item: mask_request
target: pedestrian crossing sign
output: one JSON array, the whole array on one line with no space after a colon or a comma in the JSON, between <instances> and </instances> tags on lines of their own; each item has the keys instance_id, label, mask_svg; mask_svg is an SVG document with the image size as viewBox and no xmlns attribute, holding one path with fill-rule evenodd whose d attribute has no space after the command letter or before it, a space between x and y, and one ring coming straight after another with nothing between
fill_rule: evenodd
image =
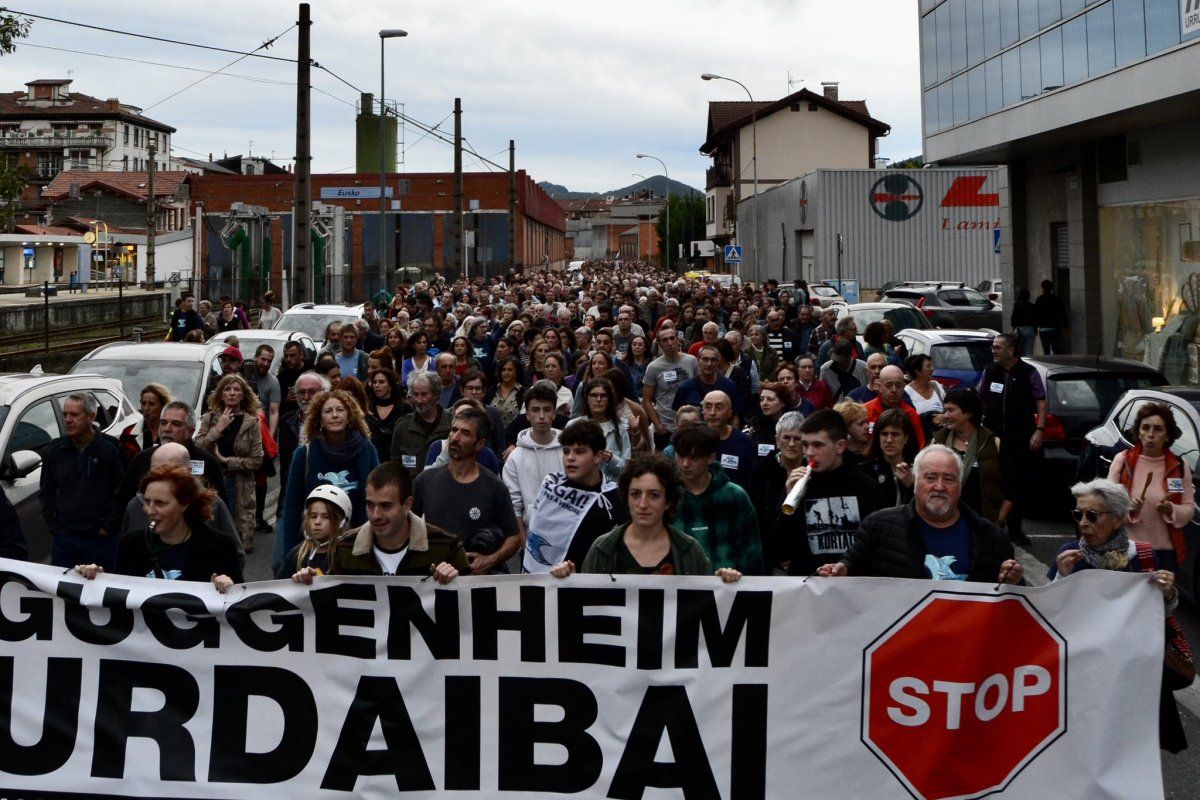
<instances>
[{"instance_id":1,"label":"pedestrian crossing sign","mask_svg":"<svg viewBox=\"0 0 1200 800\"><path fill-rule=\"evenodd\" d=\"M724 259L726 263L742 263L742 246L738 245L726 245L724 248Z\"/></svg>"}]
</instances>

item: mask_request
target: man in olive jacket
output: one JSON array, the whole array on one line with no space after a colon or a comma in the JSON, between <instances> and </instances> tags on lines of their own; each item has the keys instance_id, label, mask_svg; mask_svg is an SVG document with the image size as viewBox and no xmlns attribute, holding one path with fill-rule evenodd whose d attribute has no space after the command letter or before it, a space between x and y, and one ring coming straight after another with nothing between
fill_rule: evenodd
<instances>
[{"instance_id":1,"label":"man in olive jacket","mask_svg":"<svg viewBox=\"0 0 1200 800\"><path fill-rule=\"evenodd\" d=\"M915 496L909 504L875 512L863 520L850 546L839 562L819 567L818 574L825 576L871 576L1018 584L1023 581L1023 567L1013 556L1013 547L1007 536L996 526L959 502L962 464L954 450L935 443L921 451L914 462Z\"/></svg>"},{"instance_id":2,"label":"man in olive jacket","mask_svg":"<svg viewBox=\"0 0 1200 800\"><path fill-rule=\"evenodd\" d=\"M447 584L460 574L470 574L470 568L462 542L453 534L427 523L412 512L412 480L404 467L396 462L385 462L371 471L366 482L367 523L342 535L330 556L328 575L397 575L431 577L440 584ZM296 582L310 584L319 571L306 567L292 575Z\"/></svg>"}]
</instances>

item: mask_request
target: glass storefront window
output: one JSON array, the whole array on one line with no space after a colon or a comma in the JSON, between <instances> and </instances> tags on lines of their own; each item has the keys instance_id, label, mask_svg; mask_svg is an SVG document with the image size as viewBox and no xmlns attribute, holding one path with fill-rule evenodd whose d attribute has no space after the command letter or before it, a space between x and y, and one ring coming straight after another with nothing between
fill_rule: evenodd
<instances>
[{"instance_id":1,"label":"glass storefront window","mask_svg":"<svg viewBox=\"0 0 1200 800\"><path fill-rule=\"evenodd\" d=\"M1064 85L1069 85L1085 79L1088 75L1088 63L1086 21L1085 17L1078 17L1062 26L1062 43L1064 72L1063 77Z\"/></svg>"},{"instance_id":2,"label":"glass storefront window","mask_svg":"<svg viewBox=\"0 0 1200 800\"><path fill-rule=\"evenodd\" d=\"M1099 214L1102 299L1104 315L1104 341L1112 344L1112 354L1141 360L1163 371L1170 383L1200 385L1200 197L1186 200L1100 208Z\"/></svg>"},{"instance_id":3,"label":"glass storefront window","mask_svg":"<svg viewBox=\"0 0 1200 800\"><path fill-rule=\"evenodd\" d=\"M952 82L942 83L938 88L939 122L939 127L943 130L948 129L953 126L954 120L952 90Z\"/></svg>"},{"instance_id":4,"label":"glass storefront window","mask_svg":"<svg viewBox=\"0 0 1200 800\"><path fill-rule=\"evenodd\" d=\"M1039 0L1039 27L1043 28L1058 21L1062 18L1062 9L1060 4L1060 0Z\"/></svg>"},{"instance_id":5,"label":"glass storefront window","mask_svg":"<svg viewBox=\"0 0 1200 800\"><path fill-rule=\"evenodd\" d=\"M1113 0L1114 11L1116 64L1123 65L1144 57L1146 53L1145 34L1145 20L1143 8L1143 0Z\"/></svg>"},{"instance_id":6,"label":"glass storefront window","mask_svg":"<svg viewBox=\"0 0 1200 800\"><path fill-rule=\"evenodd\" d=\"M987 57L998 53L1001 43L1000 0L983 0L984 52Z\"/></svg>"},{"instance_id":7,"label":"glass storefront window","mask_svg":"<svg viewBox=\"0 0 1200 800\"><path fill-rule=\"evenodd\" d=\"M934 133L940 130L938 104L937 100L939 91L935 88L924 91L924 120L926 132L928 134Z\"/></svg>"},{"instance_id":8,"label":"glass storefront window","mask_svg":"<svg viewBox=\"0 0 1200 800\"><path fill-rule=\"evenodd\" d=\"M1086 14L1089 75L1095 75L1111 69L1115 66L1115 49L1113 23L1113 10L1111 2L1090 11Z\"/></svg>"},{"instance_id":9,"label":"glass storefront window","mask_svg":"<svg viewBox=\"0 0 1200 800\"><path fill-rule=\"evenodd\" d=\"M952 71L951 66L951 54L950 5L946 2L934 11L937 36L936 43L937 81L942 81L949 77Z\"/></svg>"},{"instance_id":10,"label":"glass storefront window","mask_svg":"<svg viewBox=\"0 0 1200 800\"><path fill-rule=\"evenodd\" d=\"M1000 0L1001 44L1006 46L1016 42L1019 37L1018 14L1018 0Z\"/></svg>"},{"instance_id":11,"label":"glass storefront window","mask_svg":"<svg viewBox=\"0 0 1200 800\"><path fill-rule=\"evenodd\" d=\"M1018 10L1020 38L1024 38L1036 33L1039 28L1038 19L1038 13L1039 0L1018 0L1019 12Z\"/></svg>"},{"instance_id":12,"label":"glass storefront window","mask_svg":"<svg viewBox=\"0 0 1200 800\"><path fill-rule=\"evenodd\" d=\"M986 110L989 114L1000 110L1003 106L1003 85L1001 57L997 56L984 64L986 76L987 103Z\"/></svg>"},{"instance_id":13,"label":"glass storefront window","mask_svg":"<svg viewBox=\"0 0 1200 800\"><path fill-rule=\"evenodd\" d=\"M1006 107L1021 101L1021 68L1018 49L1011 49L1002 54L1003 104Z\"/></svg>"},{"instance_id":14,"label":"glass storefront window","mask_svg":"<svg viewBox=\"0 0 1200 800\"><path fill-rule=\"evenodd\" d=\"M1035 39L1020 46L1019 50L1020 54L1021 88L1022 99L1032 98L1040 94L1043 86L1041 79L1041 61L1039 40Z\"/></svg>"},{"instance_id":15,"label":"glass storefront window","mask_svg":"<svg viewBox=\"0 0 1200 800\"><path fill-rule=\"evenodd\" d=\"M1041 52L1041 81L1043 91L1064 86L1062 36L1062 27L1048 31L1039 37Z\"/></svg>"},{"instance_id":16,"label":"glass storefront window","mask_svg":"<svg viewBox=\"0 0 1200 800\"><path fill-rule=\"evenodd\" d=\"M968 81L966 75L960 75L951 82L954 107L953 121L955 125L966 123L969 119Z\"/></svg>"},{"instance_id":17,"label":"glass storefront window","mask_svg":"<svg viewBox=\"0 0 1200 800\"><path fill-rule=\"evenodd\" d=\"M936 35L935 14L929 14L921 19L922 60L923 85L927 87L934 84L937 80Z\"/></svg>"},{"instance_id":18,"label":"glass storefront window","mask_svg":"<svg viewBox=\"0 0 1200 800\"><path fill-rule=\"evenodd\" d=\"M1181 34L1180 7L1178 0L1145 0L1144 7L1145 11L1146 45L1147 53L1154 53L1179 43Z\"/></svg>"},{"instance_id":19,"label":"glass storefront window","mask_svg":"<svg viewBox=\"0 0 1200 800\"><path fill-rule=\"evenodd\" d=\"M965 0L949 0L951 51L951 72L957 72L965 68L967 64L967 41Z\"/></svg>"},{"instance_id":20,"label":"glass storefront window","mask_svg":"<svg viewBox=\"0 0 1200 800\"><path fill-rule=\"evenodd\" d=\"M984 41L983 0L966 0L966 30L967 64L978 64L986 55Z\"/></svg>"},{"instance_id":21,"label":"glass storefront window","mask_svg":"<svg viewBox=\"0 0 1200 800\"><path fill-rule=\"evenodd\" d=\"M981 64L967 73L969 110L969 118L972 120L982 118L987 112L987 106L985 66Z\"/></svg>"},{"instance_id":22,"label":"glass storefront window","mask_svg":"<svg viewBox=\"0 0 1200 800\"><path fill-rule=\"evenodd\" d=\"M1084 8L1085 4L1084 0L1062 0L1062 15L1064 18L1076 13Z\"/></svg>"}]
</instances>

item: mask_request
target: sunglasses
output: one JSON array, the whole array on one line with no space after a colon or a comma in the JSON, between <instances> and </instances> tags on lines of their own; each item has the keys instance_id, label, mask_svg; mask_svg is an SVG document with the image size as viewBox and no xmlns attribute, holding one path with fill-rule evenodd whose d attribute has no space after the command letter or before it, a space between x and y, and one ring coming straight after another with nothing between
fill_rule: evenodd
<instances>
[{"instance_id":1,"label":"sunglasses","mask_svg":"<svg viewBox=\"0 0 1200 800\"><path fill-rule=\"evenodd\" d=\"M1077 523L1086 518L1089 523L1096 523L1100 517L1108 514L1108 512L1089 510L1083 511L1076 509L1071 511L1071 515Z\"/></svg>"}]
</instances>

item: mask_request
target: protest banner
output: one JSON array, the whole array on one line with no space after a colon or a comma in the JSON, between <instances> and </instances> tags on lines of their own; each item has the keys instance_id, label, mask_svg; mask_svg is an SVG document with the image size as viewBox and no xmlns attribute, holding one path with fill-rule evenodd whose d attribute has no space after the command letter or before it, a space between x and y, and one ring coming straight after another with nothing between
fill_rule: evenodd
<instances>
[{"instance_id":1,"label":"protest banner","mask_svg":"<svg viewBox=\"0 0 1200 800\"><path fill-rule=\"evenodd\" d=\"M1039 589L905 580L748 578L731 585L712 578L514 576L460 579L445 587L415 579L320 579L310 588L282 581L238 586L222 597L209 586L103 575L94 582L45 566L0 560L0 789L26 797L98 796L196 798L442 797L777 798L938 798L986 796L1090 798L1102 787L1107 796L1162 797L1156 718L1163 649L1162 598L1141 576L1091 571Z\"/></svg>"}]
</instances>

